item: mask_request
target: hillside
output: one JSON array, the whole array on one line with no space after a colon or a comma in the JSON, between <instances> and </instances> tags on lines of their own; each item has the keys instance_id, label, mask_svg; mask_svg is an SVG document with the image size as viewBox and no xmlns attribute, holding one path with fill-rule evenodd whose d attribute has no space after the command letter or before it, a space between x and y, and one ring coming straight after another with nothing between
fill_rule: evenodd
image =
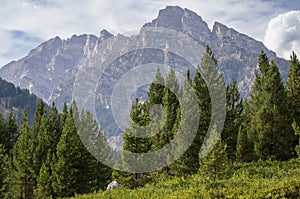
<instances>
[{"instance_id":1,"label":"hillside","mask_svg":"<svg viewBox=\"0 0 300 199\"><path fill-rule=\"evenodd\" d=\"M300 177L299 159L297 160L291 160L288 162L281 162L261 161L257 163L236 164L228 171L227 178L229 179L220 180L213 182L205 180L199 173L185 178L161 179L158 183L147 185L143 188L131 189L122 188L109 191L100 191L96 193L84 195L78 195L72 199L98 199L115 198L124 199L128 198L135 199L167 198L165 199L178 198L182 199L199 198L282 198L300 198Z\"/></svg>"},{"instance_id":2,"label":"hillside","mask_svg":"<svg viewBox=\"0 0 300 199\"><path fill-rule=\"evenodd\" d=\"M7 117L11 112L13 113L18 123L21 119L23 111L26 110L28 114L30 121L32 121L36 109L36 105L39 99L39 98L32 94L30 94L28 90L24 89L20 89L19 87L15 87L14 84L8 82L0 78L0 112L2 113L3 117Z\"/></svg>"}]
</instances>

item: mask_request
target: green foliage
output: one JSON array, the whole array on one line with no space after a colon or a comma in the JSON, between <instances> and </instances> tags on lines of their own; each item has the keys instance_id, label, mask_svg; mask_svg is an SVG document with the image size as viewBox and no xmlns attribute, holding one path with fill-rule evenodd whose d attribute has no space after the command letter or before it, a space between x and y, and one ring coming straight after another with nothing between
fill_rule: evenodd
<instances>
[{"instance_id":1,"label":"green foliage","mask_svg":"<svg viewBox=\"0 0 300 199\"><path fill-rule=\"evenodd\" d=\"M5 151L4 147L0 144L0 198L3 198L3 194L1 188L3 187L3 183L5 176L5 165L7 160L6 159L7 157L5 155Z\"/></svg>"},{"instance_id":2,"label":"green foliage","mask_svg":"<svg viewBox=\"0 0 300 199\"><path fill-rule=\"evenodd\" d=\"M12 152L13 147L16 142L19 135L19 130L15 119L12 113L10 113L6 120L6 125L5 138L2 137L0 140L5 145L6 151L7 153L11 154Z\"/></svg>"},{"instance_id":3,"label":"green foliage","mask_svg":"<svg viewBox=\"0 0 300 199\"><path fill-rule=\"evenodd\" d=\"M294 157L294 140L295 138L289 120L287 105L287 98L285 89L282 82L278 68L272 60L270 65L266 55L263 51L259 58L259 63L260 75L256 72L256 79L253 88L253 92L251 98L251 102L252 108L250 133L253 139L255 152L258 158L264 159L273 158L282 160L286 160Z\"/></svg>"},{"instance_id":4,"label":"green foliage","mask_svg":"<svg viewBox=\"0 0 300 199\"><path fill-rule=\"evenodd\" d=\"M214 125L210 133L208 138L205 141L204 145L201 149L201 154L205 157L200 157L200 172L203 177L209 181L211 181L215 182L217 179L221 179L226 175L227 167L229 167L229 163L228 161L226 149L227 146L223 142L220 137L220 135L217 130L217 127L218 126Z\"/></svg>"},{"instance_id":5,"label":"green foliage","mask_svg":"<svg viewBox=\"0 0 300 199\"><path fill-rule=\"evenodd\" d=\"M25 111L23 117L22 125L20 129L20 135L14 147L13 152L13 162L14 170L12 171L17 178L11 182L10 186L10 190L15 190L12 192L16 192L19 194L14 196L15 197L19 196L26 198L33 198L33 191L35 187L36 182L36 178L35 167L33 160L33 155L35 147L34 146L34 139L35 139L34 135L30 129L28 122L28 117Z\"/></svg>"},{"instance_id":6,"label":"green foliage","mask_svg":"<svg viewBox=\"0 0 300 199\"><path fill-rule=\"evenodd\" d=\"M298 144L297 145L295 149L295 150L297 154L299 158L300 156L300 129L298 125L297 125L295 121L294 121L292 126L295 133L295 134L299 136Z\"/></svg>"},{"instance_id":7,"label":"green foliage","mask_svg":"<svg viewBox=\"0 0 300 199\"><path fill-rule=\"evenodd\" d=\"M236 160L238 161L247 162L252 160L256 158L252 157L254 156L253 147L253 140L250 136L249 131L249 125L251 117L251 110L247 101L248 100L244 100L244 104L243 107L244 111L241 117L241 123L238 130L237 144L236 149Z\"/></svg>"},{"instance_id":8,"label":"green foliage","mask_svg":"<svg viewBox=\"0 0 300 199\"><path fill-rule=\"evenodd\" d=\"M243 110L243 101L240 97L239 91L238 90L237 83L234 79L231 84L227 87L226 93L227 103L227 109L224 127L222 133L221 132L221 137L223 141L227 146L226 150L229 158L233 161L235 159L236 155L236 150L237 140L239 128L241 124L241 117Z\"/></svg>"},{"instance_id":9,"label":"green foliage","mask_svg":"<svg viewBox=\"0 0 300 199\"><path fill-rule=\"evenodd\" d=\"M136 158L134 159L130 159L126 152L127 151L134 153L145 153L151 150L152 139L148 138L140 138L138 134L142 132L147 132L141 129L149 124L149 120L148 103L139 103L138 99L136 99L136 103L132 105L132 111L130 115L132 121L129 127L125 128L123 150L125 151L121 155L120 164L129 170L137 170L136 166L142 166L135 163L140 161ZM119 171L114 171L113 176L118 182L123 184L123 186L132 188L142 186L146 183L150 181L150 177L146 174L140 173L130 173Z\"/></svg>"},{"instance_id":10,"label":"green foliage","mask_svg":"<svg viewBox=\"0 0 300 199\"><path fill-rule=\"evenodd\" d=\"M87 193L104 188L111 178L111 169L97 161L87 150L83 145L79 136L86 137L90 137L93 141L92 143L104 145L107 150L108 146L106 140L105 134L99 130L96 122L90 113L83 111L80 118L74 102L69 112L66 107L61 118L54 104L48 112L46 110L47 107L41 100L36 109L35 117L32 126L29 125L27 114L25 110L23 117L22 124L19 131L12 115L9 116L6 121L0 117L0 122L2 133L0 134L6 148L2 149L2 144L1 142L0 163L0 192L1 198L23 198L27 199L36 198L54 198L58 197L71 196L77 193ZM74 116L77 122L86 124L75 126ZM63 128L60 127L64 124Z\"/></svg>"},{"instance_id":11,"label":"green foliage","mask_svg":"<svg viewBox=\"0 0 300 199\"><path fill-rule=\"evenodd\" d=\"M52 185L52 167L51 163L52 159L51 160L52 156L49 149L46 160L43 163L40 169L39 175L37 178L37 186L35 190L34 189L34 194L35 198L50 198L55 195L54 194L54 193Z\"/></svg>"},{"instance_id":12,"label":"green foliage","mask_svg":"<svg viewBox=\"0 0 300 199\"><path fill-rule=\"evenodd\" d=\"M101 164L90 154L81 141L80 136L83 139L89 139L84 137L101 134L98 129L97 124L93 119L91 114L83 112L80 119L75 102L74 102L66 116L66 118L60 139L57 145L56 152L56 161L52 168L53 181L52 183L55 197L67 197L72 196L76 193L80 194L94 191L99 189L105 183L110 179L111 171L107 166ZM75 124L75 117L78 123Z\"/></svg>"},{"instance_id":13,"label":"green foliage","mask_svg":"<svg viewBox=\"0 0 300 199\"><path fill-rule=\"evenodd\" d=\"M300 63L295 52L292 52L292 54L290 57L290 66L288 74L288 78L286 83L287 85L288 102L289 108L289 112L291 116L291 119L296 121L296 123L299 127L300 123Z\"/></svg>"},{"instance_id":14,"label":"green foliage","mask_svg":"<svg viewBox=\"0 0 300 199\"><path fill-rule=\"evenodd\" d=\"M118 198L122 199L129 198L137 199L160 198L181 198L185 199L194 198L247 198L300 198L300 181L299 177L300 175L299 160L293 159L287 162L263 161L239 164L241 163L232 165L233 174L227 179L220 179L213 182L209 182L205 181L200 173L185 177L177 177L170 179L163 178L158 182L154 184L150 184L138 189L130 189L122 188L109 191L100 191L97 193L93 193L86 195L78 195L73 198L75 199L110 198Z\"/></svg>"},{"instance_id":15,"label":"green foliage","mask_svg":"<svg viewBox=\"0 0 300 199\"><path fill-rule=\"evenodd\" d=\"M29 123L31 123L33 119L36 108L36 105L38 101L38 98L34 95L30 94L28 90L22 89L18 88L20 87L15 87L13 84L6 81L0 78L0 109L5 117L7 117L11 111L12 111L19 124L22 118L22 113L25 109L26 110L29 117Z\"/></svg>"},{"instance_id":16,"label":"green foliage","mask_svg":"<svg viewBox=\"0 0 300 199\"><path fill-rule=\"evenodd\" d=\"M66 197L74 195L75 192L78 191L80 185L78 177L79 177L80 171L78 170L81 165L78 164L78 161L81 157L81 152L82 148L81 146L81 142L77 134L76 129L75 123L73 117L73 115L69 113L67 116L65 123L60 140L57 145L57 153L56 151L57 161L54 166L53 175L53 185L54 191L58 197Z\"/></svg>"}]
</instances>

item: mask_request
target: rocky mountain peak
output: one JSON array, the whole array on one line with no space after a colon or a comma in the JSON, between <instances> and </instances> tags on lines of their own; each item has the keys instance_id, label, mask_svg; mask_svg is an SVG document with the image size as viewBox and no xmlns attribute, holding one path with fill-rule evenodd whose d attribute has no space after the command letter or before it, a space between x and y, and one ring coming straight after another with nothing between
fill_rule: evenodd
<instances>
[{"instance_id":1,"label":"rocky mountain peak","mask_svg":"<svg viewBox=\"0 0 300 199\"><path fill-rule=\"evenodd\" d=\"M102 41L114 35L112 34L105 29L102 29L100 32L100 40Z\"/></svg>"},{"instance_id":2,"label":"rocky mountain peak","mask_svg":"<svg viewBox=\"0 0 300 199\"><path fill-rule=\"evenodd\" d=\"M54 101L59 109L62 109L64 102L71 103L73 86L79 69L99 64L102 59L104 52L100 42L112 36L107 30L103 29L100 33L99 37L90 34L74 35L70 39L63 40L58 37L49 40L41 44L30 52L27 56L17 61L9 63L0 69L0 76L4 79L9 81L22 88L26 88L49 104ZM234 79L238 82L238 87L243 97L248 96L255 78L254 73L256 69L257 61L259 55L262 50L266 52L270 60L274 59L280 70L284 80L286 79L289 62L283 59L277 58L275 53L267 49L263 43L224 25L216 21L211 32L206 22L196 13L188 9L184 9L177 6L167 6L166 8L159 11L157 18L146 24L142 27L160 27L174 30L188 35L204 47L208 44L211 46L219 65L220 71L223 75L227 85ZM146 50L130 53L126 56L129 61L116 61L111 65L115 68L114 72L120 72L130 65L138 63L164 63L164 58L165 54L159 51L152 50ZM170 64L181 66L180 70L185 71L187 65L182 58L169 54L168 60ZM98 102L107 106L111 87L106 85L104 94L98 95ZM107 125L112 123L108 118ZM133 55L140 52L140 56ZM114 126L108 127L115 130ZM102 115L103 109L99 109ZM112 82L117 80L111 79Z\"/></svg>"},{"instance_id":3,"label":"rocky mountain peak","mask_svg":"<svg viewBox=\"0 0 300 199\"><path fill-rule=\"evenodd\" d=\"M153 20L149 23L147 23L142 27L158 27L170 29L178 31L184 33L188 34L196 40L201 42L207 45L207 41L211 40L211 32L206 22L198 15L194 12L186 8L184 9L178 6L168 6L164 9L160 10L157 18Z\"/></svg>"}]
</instances>

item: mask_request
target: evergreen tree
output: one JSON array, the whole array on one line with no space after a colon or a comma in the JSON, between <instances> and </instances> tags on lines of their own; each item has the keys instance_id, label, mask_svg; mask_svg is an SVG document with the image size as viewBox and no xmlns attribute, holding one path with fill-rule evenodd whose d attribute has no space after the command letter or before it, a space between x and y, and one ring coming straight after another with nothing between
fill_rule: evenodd
<instances>
[{"instance_id":1,"label":"evergreen tree","mask_svg":"<svg viewBox=\"0 0 300 199\"><path fill-rule=\"evenodd\" d=\"M66 103L64 103L63 109L61 114L60 115L60 122L59 124L60 130L61 133L63 129L65 124L68 113L68 108Z\"/></svg>"},{"instance_id":2,"label":"evergreen tree","mask_svg":"<svg viewBox=\"0 0 300 199\"><path fill-rule=\"evenodd\" d=\"M82 149L81 150L81 157L78 161L79 165L82 165L80 169L78 178L81 184L81 191L87 193L97 191L101 188L102 189L108 184L111 178L112 169L109 167L103 164L97 160L97 156L93 157L89 151L97 150L93 154L101 155L100 159L109 158L108 154L110 153L110 149L107 142L106 137L104 133L101 129L99 130L97 122L94 120L93 116L90 112L86 111L82 111L80 118L78 118L80 125L78 125L78 134L81 140L84 140L85 145L81 144ZM73 112L77 110L77 108L73 108ZM74 103L73 106L77 106ZM105 155L107 157L102 157ZM86 144L89 143L89 145Z\"/></svg>"},{"instance_id":3,"label":"evergreen tree","mask_svg":"<svg viewBox=\"0 0 300 199\"><path fill-rule=\"evenodd\" d=\"M28 119L26 110L23 115L22 124L20 130L20 135L14 147L13 152L13 161L14 171L13 169L14 174L13 174L16 178L10 186L10 190L18 195L14 195L14 198L17 197L28 199L33 198L33 191L35 187L35 181L36 177L35 168L33 163L34 143L35 138L32 132L29 127L28 123Z\"/></svg>"},{"instance_id":4,"label":"evergreen tree","mask_svg":"<svg viewBox=\"0 0 300 199\"><path fill-rule=\"evenodd\" d=\"M243 109L243 102L241 98L238 90L237 83L234 79L233 81L227 88L226 96L227 100L227 110L225 122L221 137L224 143L226 143L227 147L228 148L226 148L229 159L234 160L235 158L237 141L238 133L241 121L241 117Z\"/></svg>"},{"instance_id":5,"label":"evergreen tree","mask_svg":"<svg viewBox=\"0 0 300 199\"><path fill-rule=\"evenodd\" d=\"M214 125L211 131L209 136L205 141L204 147L202 148L203 150L203 154L208 154L207 156L201 157L200 164L200 170L199 170L202 176L208 180L214 182L218 179L222 178L226 175L226 171L229 163L228 160L226 150L226 144L221 140L220 135L217 131L217 127L218 126ZM210 151L211 152L205 152L206 150ZM215 146L212 146L215 142ZM209 150L213 147L213 150Z\"/></svg>"},{"instance_id":6,"label":"evergreen tree","mask_svg":"<svg viewBox=\"0 0 300 199\"><path fill-rule=\"evenodd\" d=\"M177 113L179 105L179 101L177 97L179 93L179 86L175 73L175 71L171 69L171 70L167 77L166 76L166 81L164 90L163 101L165 117L166 119L160 137L160 148L164 146L172 140L174 136L173 129L174 125L176 121Z\"/></svg>"},{"instance_id":7,"label":"evergreen tree","mask_svg":"<svg viewBox=\"0 0 300 199\"><path fill-rule=\"evenodd\" d=\"M287 88L289 111L292 117L292 122L294 119L299 127L300 123L300 63L295 52L293 52L290 58L290 66L288 74L288 78L286 84L287 84Z\"/></svg>"},{"instance_id":8,"label":"evergreen tree","mask_svg":"<svg viewBox=\"0 0 300 199\"><path fill-rule=\"evenodd\" d=\"M15 198L20 198L21 194L20 195L19 182L20 182L18 176L14 167L12 157L9 157L6 153L4 161L4 167L2 167L1 176L3 176L2 181L2 186L0 189L0 194L1 198L8 198L6 199Z\"/></svg>"},{"instance_id":9,"label":"evergreen tree","mask_svg":"<svg viewBox=\"0 0 300 199\"><path fill-rule=\"evenodd\" d=\"M239 161L243 162L250 161L255 159L253 156L253 142L249 134L249 127L251 116L251 110L247 100L244 100L243 109L244 107L243 115L242 113L241 120L241 124L240 124L237 138L236 155L236 159Z\"/></svg>"},{"instance_id":10,"label":"evergreen tree","mask_svg":"<svg viewBox=\"0 0 300 199\"><path fill-rule=\"evenodd\" d=\"M16 142L19 135L19 131L18 126L14 117L12 113L10 113L6 120L6 128L7 138L5 142L6 142L6 153L7 151L10 155L12 152L12 148L13 150L14 145Z\"/></svg>"},{"instance_id":11,"label":"evergreen tree","mask_svg":"<svg viewBox=\"0 0 300 199\"><path fill-rule=\"evenodd\" d=\"M177 160L173 164L169 165L173 173L178 176L183 176L191 174L197 173L199 166L199 153L201 145L199 143L199 138L197 135L193 138L191 134L194 129L194 125L196 125L199 120L198 110L194 107L198 105L197 98L193 92L192 81L190 75L190 71L187 71L186 78L181 92L180 101L180 107L177 112L177 119L173 129L176 134L180 133L180 137L179 141L174 148L174 153L185 151L183 155ZM186 151L185 147L189 145L190 144L189 148Z\"/></svg>"},{"instance_id":12,"label":"evergreen tree","mask_svg":"<svg viewBox=\"0 0 300 199\"><path fill-rule=\"evenodd\" d=\"M50 146L51 153L55 153L57 144L58 144L62 132L60 128L60 121L58 111L54 103L53 103L51 108L50 109L49 113L47 119L48 117L47 126L47 130L49 138Z\"/></svg>"},{"instance_id":13,"label":"evergreen tree","mask_svg":"<svg viewBox=\"0 0 300 199\"><path fill-rule=\"evenodd\" d=\"M159 69L158 68L156 75L156 79L150 85L150 86L149 90L147 94L148 94L149 102L151 105L158 104L162 104L163 97L164 93L165 83L164 77L161 74Z\"/></svg>"},{"instance_id":14,"label":"evergreen tree","mask_svg":"<svg viewBox=\"0 0 300 199\"><path fill-rule=\"evenodd\" d=\"M37 178L37 186L35 190L34 189L34 194L35 198L52 198L54 195L53 187L52 186L52 173L51 160L52 156L49 149L47 156L40 169L39 175Z\"/></svg>"},{"instance_id":15,"label":"evergreen tree","mask_svg":"<svg viewBox=\"0 0 300 199\"><path fill-rule=\"evenodd\" d=\"M110 169L100 163L93 157L82 143L80 138L85 139L89 139L96 142L100 141L92 137L98 137L99 133L97 125L95 120L93 120L92 115L83 113L81 120L79 114L75 103L73 103L68 113L67 114L64 126L60 140L57 145L56 156L56 160L54 166L52 167L53 185L54 195L58 197L69 197L74 195L75 193L80 194L87 193L98 190L100 187L100 182L107 181L107 176L110 175ZM77 131L74 116L76 116L79 123L81 122L85 125L78 125L79 129ZM108 172L104 174L100 172Z\"/></svg>"},{"instance_id":16,"label":"evergreen tree","mask_svg":"<svg viewBox=\"0 0 300 199\"><path fill-rule=\"evenodd\" d=\"M294 121L296 126L300 126L300 61L299 61L295 52L293 52L290 58L290 66L288 74L288 78L286 83L287 85L288 107L288 111L290 114L289 121L291 125ZM298 144L299 134L295 134L293 143L295 147ZM297 151L298 155L299 157L299 153Z\"/></svg>"},{"instance_id":17,"label":"evergreen tree","mask_svg":"<svg viewBox=\"0 0 300 199\"><path fill-rule=\"evenodd\" d=\"M9 136L7 130L5 121L1 113L0 114L0 143L3 148L4 146L5 151L8 152L9 146L8 147L9 140Z\"/></svg>"},{"instance_id":18,"label":"evergreen tree","mask_svg":"<svg viewBox=\"0 0 300 199\"><path fill-rule=\"evenodd\" d=\"M296 122L294 120L292 127L293 125L293 129L296 135L300 136L300 129ZM298 140L297 147L296 145L295 150L298 156L299 159L300 157L300 137Z\"/></svg>"},{"instance_id":19,"label":"evergreen tree","mask_svg":"<svg viewBox=\"0 0 300 199\"><path fill-rule=\"evenodd\" d=\"M157 144L158 148L161 148L165 146L170 143L170 142L174 137L177 132L177 128L175 131L175 126L178 114L177 114L179 110L179 86L178 81L175 74L175 71L171 69L171 70L166 79L163 98L162 102L163 102L164 111L162 115L162 121L164 121L164 123L162 129L159 134L159 139L157 140ZM163 172L172 175L175 173L171 170L169 166L165 166L167 167L163 168Z\"/></svg>"},{"instance_id":20,"label":"evergreen tree","mask_svg":"<svg viewBox=\"0 0 300 199\"><path fill-rule=\"evenodd\" d=\"M194 79L193 88L198 100L200 110L199 115L200 115L199 122L198 130L196 138L194 141L195 144L201 147L199 152L202 154L206 151L203 144L207 134L211 129L209 131L210 124L212 124L219 120L220 121L222 120L223 114L218 114L218 112L223 110L222 104L214 104L215 107L214 114L212 110L212 105L211 96L216 96L221 99L225 97L221 87L225 86L223 77L219 74L218 69L218 64L210 47L208 45L202 57L201 62L197 71ZM220 125L217 125L217 131L221 131ZM226 103L224 100L224 104ZM220 106L219 108L216 106Z\"/></svg>"},{"instance_id":21,"label":"evergreen tree","mask_svg":"<svg viewBox=\"0 0 300 199\"><path fill-rule=\"evenodd\" d=\"M3 188L3 184L5 183L3 183L5 176L5 168L6 160L5 151L4 147L0 144L0 198L3 198L4 197Z\"/></svg>"},{"instance_id":22,"label":"evergreen tree","mask_svg":"<svg viewBox=\"0 0 300 199\"><path fill-rule=\"evenodd\" d=\"M40 116L39 126L37 130L37 132L33 132L33 133L35 136L35 141L34 139L35 145L34 152L33 156L34 156L33 162L35 165L35 172L38 176L41 167L46 158L48 151L50 148L52 144L52 136L48 130L47 125L48 120L45 112L44 114Z\"/></svg>"},{"instance_id":23,"label":"evergreen tree","mask_svg":"<svg viewBox=\"0 0 300 199\"><path fill-rule=\"evenodd\" d=\"M294 148L293 144L294 136L287 115L288 112L286 103L287 99L286 93L281 78L278 68L273 60L270 65L266 55L263 51L259 58L259 63L260 75L256 72L256 79L253 88L253 92L251 98L251 104L253 108L253 111L251 115L251 124L250 133L254 140L254 149L257 157L263 159L274 158L282 160L288 159L294 156Z\"/></svg>"},{"instance_id":24,"label":"evergreen tree","mask_svg":"<svg viewBox=\"0 0 300 199\"><path fill-rule=\"evenodd\" d=\"M80 157L80 151L78 139L74 121L72 114L68 113L65 122L60 140L57 145L57 152L56 150L57 161L53 168L53 187L55 194L59 197L69 197L74 196L77 190L76 187L77 184L76 177L79 174L77 162Z\"/></svg>"},{"instance_id":25,"label":"evergreen tree","mask_svg":"<svg viewBox=\"0 0 300 199\"><path fill-rule=\"evenodd\" d=\"M194 142L195 144L199 146L199 149L197 153L199 154L200 149L203 143L208 130L211 117L211 101L208 88L206 83L202 76L200 71L200 67L199 67L196 73L193 83L193 89L197 97L198 102L199 106L199 117L200 115L198 130L196 138ZM201 62L203 66L204 64L204 60Z\"/></svg>"},{"instance_id":26,"label":"evergreen tree","mask_svg":"<svg viewBox=\"0 0 300 199\"><path fill-rule=\"evenodd\" d=\"M136 99L136 103L132 105L130 116L132 120L129 127L126 127L124 131L124 139L123 150L121 154L120 164L124 167L126 167L130 170L136 170L136 167L141 167L141 165L134 163L139 161L138 156L134 157L134 159L130 159L126 152L127 151L134 153L145 153L151 151L151 138L142 138L138 135L142 132L144 132L142 128L149 125L149 120L148 103L139 103L138 99ZM117 180L125 187L133 188L141 186L150 181L150 176L146 174L140 173L131 173L120 171L113 171L113 178Z\"/></svg>"}]
</instances>

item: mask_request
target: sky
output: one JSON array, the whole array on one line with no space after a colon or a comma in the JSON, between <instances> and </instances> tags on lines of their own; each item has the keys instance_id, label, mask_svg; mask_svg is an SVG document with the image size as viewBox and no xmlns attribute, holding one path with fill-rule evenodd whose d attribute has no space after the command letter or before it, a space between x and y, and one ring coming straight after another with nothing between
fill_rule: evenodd
<instances>
[{"instance_id":1,"label":"sky","mask_svg":"<svg viewBox=\"0 0 300 199\"><path fill-rule=\"evenodd\" d=\"M79 0L0 0L1 9L0 14L0 67L13 60L17 60L27 55L30 50L36 47L41 43L56 36L66 39L75 34L79 35L85 33L99 35L100 30L105 29L114 34L137 30L145 23L151 21L157 17L159 10L164 8L168 5L177 5L192 10L202 17L208 24L210 29L215 21L220 22L245 34L265 43L266 46L276 52L279 56L289 59L289 56L293 50L300 56L300 0L253 0L249 1L243 0Z\"/></svg>"}]
</instances>

